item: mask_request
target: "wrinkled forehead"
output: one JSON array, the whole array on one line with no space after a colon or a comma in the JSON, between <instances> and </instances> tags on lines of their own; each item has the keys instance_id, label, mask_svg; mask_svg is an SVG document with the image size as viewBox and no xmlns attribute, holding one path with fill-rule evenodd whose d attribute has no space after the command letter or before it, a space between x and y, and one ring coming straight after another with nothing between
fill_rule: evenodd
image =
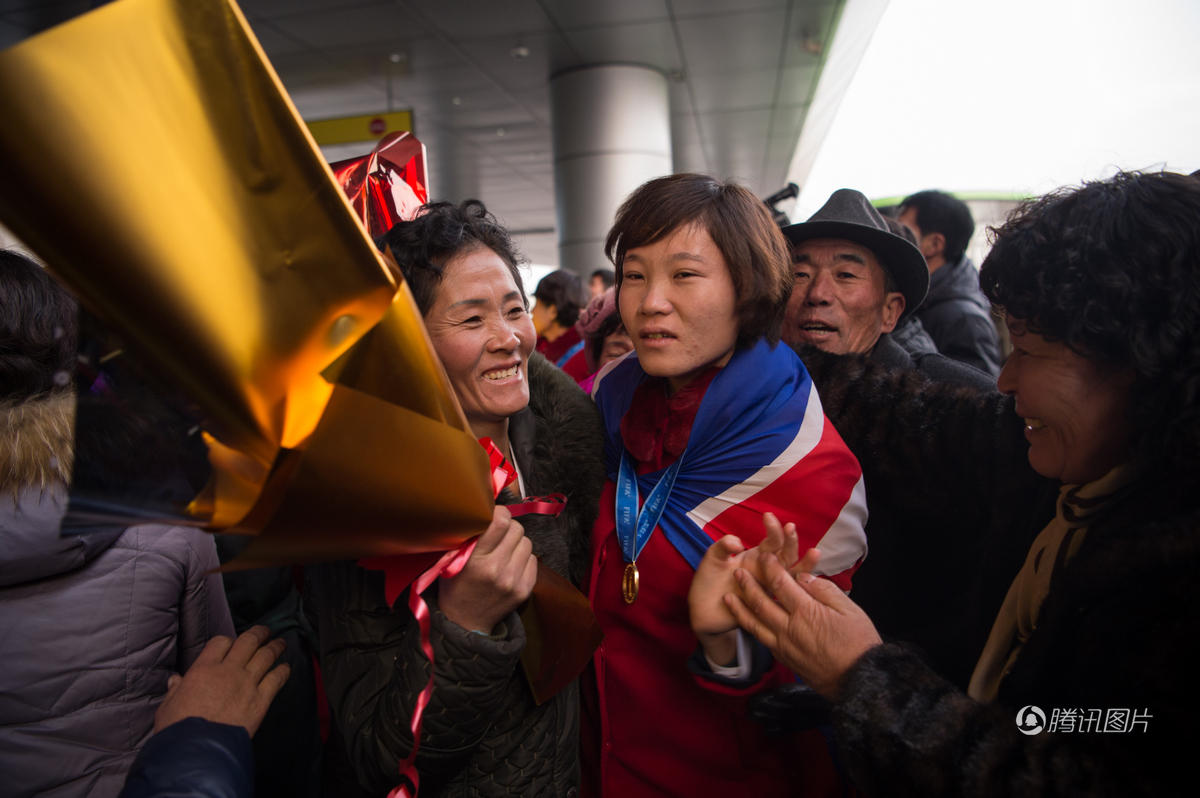
<instances>
[{"instance_id":1,"label":"wrinkled forehead","mask_svg":"<svg viewBox=\"0 0 1200 798\"><path fill-rule=\"evenodd\" d=\"M828 238L818 238L807 240L791 245L793 263L807 262L817 265L828 265L840 262L861 263L883 272L883 266L874 251L863 245L846 239Z\"/></svg>"},{"instance_id":2,"label":"wrinkled forehead","mask_svg":"<svg viewBox=\"0 0 1200 798\"><path fill-rule=\"evenodd\" d=\"M514 293L524 299L519 281L519 274L498 254L486 246L481 245L457 253L445 262L436 294L439 300L446 299L457 301L468 295L481 295L507 296Z\"/></svg>"}]
</instances>

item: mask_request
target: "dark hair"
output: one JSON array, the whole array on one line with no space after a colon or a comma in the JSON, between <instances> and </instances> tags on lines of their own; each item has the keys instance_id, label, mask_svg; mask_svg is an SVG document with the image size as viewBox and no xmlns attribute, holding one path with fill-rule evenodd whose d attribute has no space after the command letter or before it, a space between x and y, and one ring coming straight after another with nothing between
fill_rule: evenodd
<instances>
[{"instance_id":1,"label":"dark hair","mask_svg":"<svg viewBox=\"0 0 1200 798\"><path fill-rule=\"evenodd\" d=\"M907 241L920 252L920 246L915 234L910 228L888 214L880 214L891 233ZM885 293L901 292L899 286L892 275L890 267L881 260L881 264L885 277Z\"/></svg>"},{"instance_id":2,"label":"dark hair","mask_svg":"<svg viewBox=\"0 0 1200 798\"><path fill-rule=\"evenodd\" d=\"M793 280L790 253L786 239L764 203L745 188L704 175L684 173L651 180L632 193L617 211L616 220L606 239L605 253L615 266L618 291L623 279L623 261L628 251L660 240L682 226L697 223L707 231L727 263L736 293L738 324L737 347L747 347L763 336L773 345L778 343Z\"/></svg>"},{"instance_id":3,"label":"dark hair","mask_svg":"<svg viewBox=\"0 0 1200 798\"><path fill-rule=\"evenodd\" d=\"M994 245L981 267L980 284L988 298L1044 338L1063 342L1081 355L1115 369L1132 369L1136 376L1130 392L1135 463L1159 463L1176 474L1195 478L1200 464L1200 318L1200 182L1182 174L1132 172L1058 191L1020 205L994 233Z\"/></svg>"},{"instance_id":4,"label":"dark hair","mask_svg":"<svg viewBox=\"0 0 1200 798\"><path fill-rule=\"evenodd\" d=\"M446 263L454 257L480 247L492 250L506 263L521 294L524 304L528 304L518 266L522 259L515 247L508 232L487 210L482 202L471 199L457 206L448 202L430 203L422 206L413 220L397 222L381 239L381 248L387 247L396 261L421 313L426 314L433 305Z\"/></svg>"},{"instance_id":5,"label":"dark hair","mask_svg":"<svg viewBox=\"0 0 1200 798\"><path fill-rule=\"evenodd\" d=\"M78 336L77 304L72 295L34 261L13 250L0 250L0 399L20 402L51 391L63 391L72 389Z\"/></svg>"},{"instance_id":6,"label":"dark hair","mask_svg":"<svg viewBox=\"0 0 1200 798\"><path fill-rule=\"evenodd\" d=\"M593 271L589 277L589 283L598 277L601 279L606 289L615 285L615 274L613 270L609 268L598 268Z\"/></svg>"},{"instance_id":7,"label":"dark hair","mask_svg":"<svg viewBox=\"0 0 1200 798\"><path fill-rule=\"evenodd\" d=\"M554 306L556 310L556 322L563 327L569 327L577 321L581 310L586 304L583 284L578 276L571 272L561 269L548 274L539 281L533 294L536 299L543 303Z\"/></svg>"},{"instance_id":8,"label":"dark hair","mask_svg":"<svg viewBox=\"0 0 1200 798\"><path fill-rule=\"evenodd\" d=\"M902 214L910 208L915 209L917 225L923 234L940 233L945 237L945 249L944 256L948 262L953 263L962 257L974 232L975 224L969 208L966 203L947 193L935 190L926 190L910 195L901 202L898 213Z\"/></svg>"}]
</instances>

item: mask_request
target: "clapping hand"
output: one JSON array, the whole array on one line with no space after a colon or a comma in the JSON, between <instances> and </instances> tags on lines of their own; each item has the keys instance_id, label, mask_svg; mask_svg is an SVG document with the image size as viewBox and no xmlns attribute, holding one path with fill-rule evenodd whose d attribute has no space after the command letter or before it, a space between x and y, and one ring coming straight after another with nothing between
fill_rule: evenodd
<instances>
[{"instance_id":1,"label":"clapping hand","mask_svg":"<svg viewBox=\"0 0 1200 798\"><path fill-rule=\"evenodd\" d=\"M843 675L866 651L882 642L869 616L831 581L814 577L811 573L791 573L775 558L764 561L759 573L740 568L735 570L736 591L724 596L725 604L738 624L770 649L776 659L783 662L813 688L827 697L834 697Z\"/></svg>"},{"instance_id":2,"label":"clapping hand","mask_svg":"<svg viewBox=\"0 0 1200 798\"><path fill-rule=\"evenodd\" d=\"M724 601L724 596L735 591L734 572L740 568L761 576L765 562L772 560L786 564L797 574L810 572L816 561L816 549L803 560L799 557L799 545L795 524L782 525L773 513L765 513L763 519L766 536L757 547L747 550L740 539L732 535L723 536L709 548L697 569L688 596L689 610L692 628L709 659L715 663L731 663L735 658L737 620Z\"/></svg>"}]
</instances>

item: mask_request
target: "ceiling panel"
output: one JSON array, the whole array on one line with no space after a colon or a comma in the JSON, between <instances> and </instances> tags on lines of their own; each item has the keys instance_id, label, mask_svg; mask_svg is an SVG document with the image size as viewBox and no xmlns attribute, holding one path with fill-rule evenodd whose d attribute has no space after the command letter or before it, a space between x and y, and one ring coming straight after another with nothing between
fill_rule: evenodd
<instances>
[{"instance_id":1,"label":"ceiling panel","mask_svg":"<svg viewBox=\"0 0 1200 798\"><path fill-rule=\"evenodd\" d=\"M774 68L778 66L786 29L787 11L786 6L765 10L676 20L683 46L688 77L718 75L726 72Z\"/></svg>"},{"instance_id":2,"label":"ceiling panel","mask_svg":"<svg viewBox=\"0 0 1200 798\"><path fill-rule=\"evenodd\" d=\"M312 53L312 46L302 41L297 40L276 28L269 20L248 18L251 28L265 51L274 54L273 66L279 67L276 62L283 56L295 53Z\"/></svg>"},{"instance_id":3,"label":"ceiling panel","mask_svg":"<svg viewBox=\"0 0 1200 798\"><path fill-rule=\"evenodd\" d=\"M672 0L671 6L675 16L680 18L755 10L783 8L794 4L784 0Z\"/></svg>"},{"instance_id":4,"label":"ceiling panel","mask_svg":"<svg viewBox=\"0 0 1200 798\"><path fill-rule=\"evenodd\" d=\"M302 117L312 120L316 120L369 113L386 105L386 93L379 88L365 83L349 84L324 88L318 87L291 94L292 99Z\"/></svg>"},{"instance_id":5,"label":"ceiling panel","mask_svg":"<svg viewBox=\"0 0 1200 798\"><path fill-rule=\"evenodd\" d=\"M4 0L0 5L0 18L12 25L22 32L21 39L91 10L93 4L87 0Z\"/></svg>"},{"instance_id":6,"label":"ceiling panel","mask_svg":"<svg viewBox=\"0 0 1200 798\"><path fill-rule=\"evenodd\" d=\"M682 58L677 45L674 26L669 20L613 25L566 31L565 35L581 63L632 63L649 65L667 72L682 70Z\"/></svg>"},{"instance_id":7,"label":"ceiling panel","mask_svg":"<svg viewBox=\"0 0 1200 798\"><path fill-rule=\"evenodd\" d=\"M304 42L314 47L335 48L350 45L360 46L369 43L397 43L427 34L425 28L392 2L351 7L339 7L334 14L327 11L315 11L273 17L269 19L274 28L294 40ZM247 6L253 10L254 5L248 2Z\"/></svg>"},{"instance_id":8,"label":"ceiling panel","mask_svg":"<svg viewBox=\"0 0 1200 798\"><path fill-rule=\"evenodd\" d=\"M819 74L819 64L814 60L810 63L798 66L792 66L786 67L779 71L779 92L775 100L777 104L785 106L801 104L806 105L811 99L811 94Z\"/></svg>"},{"instance_id":9,"label":"ceiling panel","mask_svg":"<svg viewBox=\"0 0 1200 798\"><path fill-rule=\"evenodd\" d=\"M772 107L772 113L767 136L773 138L791 137L794 147L808 110L808 104L797 104L795 105L777 105Z\"/></svg>"},{"instance_id":10,"label":"ceiling panel","mask_svg":"<svg viewBox=\"0 0 1200 798\"><path fill-rule=\"evenodd\" d=\"M4 48L17 43L27 37L27 29L25 26L11 23L0 17L0 48Z\"/></svg>"},{"instance_id":11,"label":"ceiling panel","mask_svg":"<svg viewBox=\"0 0 1200 798\"><path fill-rule=\"evenodd\" d=\"M254 14L265 17L272 17L312 11L327 11L331 5L329 0L243 0L239 4L247 15ZM380 0L345 0L337 5L342 8L352 8L359 6L380 4Z\"/></svg>"},{"instance_id":12,"label":"ceiling panel","mask_svg":"<svg viewBox=\"0 0 1200 798\"><path fill-rule=\"evenodd\" d=\"M578 0L542 0L541 4L550 18L561 28L566 29L623 24L653 20L666 20L669 16L666 0L603 0L599 2L582 2Z\"/></svg>"},{"instance_id":13,"label":"ceiling panel","mask_svg":"<svg viewBox=\"0 0 1200 798\"><path fill-rule=\"evenodd\" d=\"M473 39L505 35L511 36L552 32L555 28L535 0L456 0L433 2L422 0L398 0L397 5L405 12L414 16L422 16L438 29L458 40Z\"/></svg>"},{"instance_id":14,"label":"ceiling panel","mask_svg":"<svg viewBox=\"0 0 1200 798\"><path fill-rule=\"evenodd\" d=\"M809 65L816 65L832 41L839 3L832 0L816 0L813 2L796 4L792 10L784 59L786 66Z\"/></svg>"},{"instance_id":15,"label":"ceiling panel","mask_svg":"<svg viewBox=\"0 0 1200 798\"><path fill-rule=\"evenodd\" d=\"M487 79L506 90L519 90L539 87L545 90L546 78L550 71L550 52L553 41L560 38L556 30L546 34L534 33L516 37L494 37L483 39L463 39L460 44L469 54L469 60L481 67ZM527 54L520 57L514 57L513 50L518 47L522 47Z\"/></svg>"},{"instance_id":16,"label":"ceiling panel","mask_svg":"<svg viewBox=\"0 0 1200 798\"><path fill-rule=\"evenodd\" d=\"M776 85L779 78L778 69L761 69L748 71L720 73L695 84L692 93L695 110L701 113L723 110L737 110L769 107L776 93Z\"/></svg>"}]
</instances>

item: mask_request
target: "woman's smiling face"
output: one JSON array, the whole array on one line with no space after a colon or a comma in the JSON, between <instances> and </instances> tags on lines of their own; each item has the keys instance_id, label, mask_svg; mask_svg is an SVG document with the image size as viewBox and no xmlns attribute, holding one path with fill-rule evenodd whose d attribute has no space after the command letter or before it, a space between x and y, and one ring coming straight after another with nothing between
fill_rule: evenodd
<instances>
[{"instance_id":1,"label":"woman's smiling face","mask_svg":"<svg viewBox=\"0 0 1200 798\"><path fill-rule=\"evenodd\" d=\"M519 288L506 264L493 250L480 246L452 258L445 264L435 300L424 318L430 337L468 420L476 433L503 421L529 403L528 358L537 339Z\"/></svg>"},{"instance_id":2,"label":"woman's smiling face","mask_svg":"<svg viewBox=\"0 0 1200 798\"><path fill-rule=\"evenodd\" d=\"M1025 420L1025 435L1030 444L1028 456L1030 464L1039 474L1069 484L1080 484L1095 480L1128 459L1130 444L1129 402L1134 376L1130 370L1114 370L1075 352L1062 342L1050 341L1029 330L1023 320L1010 319L1008 325L1014 347L998 378L998 389L1015 397L1017 413Z\"/></svg>"}]
</instances>

